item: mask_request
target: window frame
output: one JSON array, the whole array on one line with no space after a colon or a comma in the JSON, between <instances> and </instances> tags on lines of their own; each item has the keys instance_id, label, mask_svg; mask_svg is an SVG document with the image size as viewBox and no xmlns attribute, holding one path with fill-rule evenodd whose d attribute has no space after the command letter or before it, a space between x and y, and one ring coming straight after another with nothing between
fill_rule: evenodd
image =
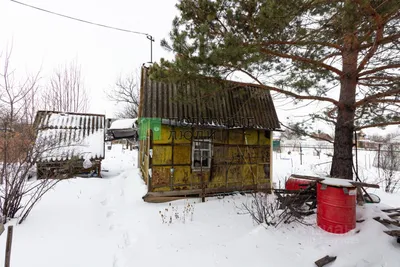
<instances>
[{"instance_id":1,"label":"window frame","mask_svg":"<svg viewBox=\"0 0 400 267\"><path fill-rule=\"evenodd\" d=\"M200 138L202 139L197 138L192 140L192 150L191 167L193 171L196 171L207 170L211 169L212 146L212 140L207 138ZM200 160L202 159L203 152L208 152L207 165L208 166L201 166L201 161L199 166L194 166L195 161L194 160L195 153L196 151L200 151ZM196 142L205 143L207 143L207 148L196 148Z\"/></svg>"}]
</instances>

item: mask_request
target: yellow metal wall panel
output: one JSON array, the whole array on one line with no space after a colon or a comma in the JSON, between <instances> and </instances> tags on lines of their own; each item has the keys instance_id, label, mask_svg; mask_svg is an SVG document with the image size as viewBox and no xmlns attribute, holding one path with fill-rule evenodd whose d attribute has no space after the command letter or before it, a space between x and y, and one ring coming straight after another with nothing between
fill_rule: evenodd
<instances>
[{"instance_id":1,"label":"yellow metal wall panel","mask_svg":"<svg viewBox=\"0 0 400 267\"><path fill-rule=\"evenodd\" d=\"M164 187L158 187L153 189L152 192L162 192L171 191L170 188L171 187L166 187L166 186Z\"/></svg>"},{"instance_id":2,"label":"yellow metal wall panel","mask_svg":"<svg viewBox=\"0 0 400 267\"><path fill-rule=\"evenodd\" d=\"M155 140L154 139L153 144L167 144L172 142L172 135L171 137L172 128L170 126L166 125L161 125L161 132L160 136L161 136L160 140Z\"/></svg>"},{"instance_id":3,"label":"yellow metal wall panel","mask_svg":"<svg viewBox=\"0 0 400 267\"><path fill-rule=\"evenodd\" d=\"M198 188L199 186L197 185L201 183L201 173L198 171L192 171L190 179L191 183L194 186L192 187Z\"/></svg>"},{"instance_id":4,"label":"yellow metal wall panel","mask_svg":"<svg viewBox=\"0 0 400 267\"><path fill-rule=\"evenodd\" d=\"M243 130L230 130L229 133L229 144L243 144Z\"/></svg>"},{"instance_id":5,"label":"yellow metal wall panel","mask_svg":"<svg viewBox=\"0 0 400 267\"><path fill-rule=\"evenodd\" d=\"M259 155L260 163L269 163L271 162L270 155L270 146L262 146L264 147L260 147L259 151Z\"/></svg>"},{"instance_id":6,"label":"yellow metal wall panel","mask_svg":"<svg viewBox=\"0 0 400 267\"><path fill-rule=\"evenodd\" d=\"M198 189L202 188L202 181L203 183L206 188L209 180L209 172L203 172L193 171L191 176L192 186L191 184L192 189Z\"/></svg>"},{"instance_id":7,"label":"yellow metal wall panel","mask_svg":"<svg viewBox=\"0 0 400 267\"><path fill-rule=\"evenodd\" d=\"M258 154L258 148L256 147L252 147L251 146L247 147L241 148L241 151L243 151L243 155L244 159L243 160L245 164L251 164L256 163L259 161Z\"/></svg>"},{"instance_id":8,"label":"yellow metal wall panel","mask_svg":"<svg viewBox=\"0 0 400 267\"><path fill-rule=\"evenodd\" d=\"M188 166L174 166L174 167L173 186L180 185L190 185L190 167Z\"/></svg>"},{"instance_id":9,"label":"yellow metal wall panel","mask_svg":"<svg viewBox=\"0 0 400 267\"><path fill-rule=\"evenodd\" d=\"M228 167L228 176L227 181L228 185L237 185L241 184L241 166L239 165L231 165L229 166Z\"/></svg>"},{"instance_id":10,"label":"yellow metal wall panel","mask_svg":"<svg viewBox=\"0 0 400 267\"><path fill-rule=\"evenodd\" d=\"M184 132L192 131L188 128L175 128L175 137L173 149L174 161L174 168L173 179L170 171L172 166L160 167L153 166L152 191L170 191L171 179L172 181L173 190L182 190L201 189L202 178L207 188L214 188L235 187L239 189L242 187L251 187L255 183L262 186L268 186L270 183L270 144L270 139L265 136L265 131L260 131L260 135L258 136L257 130L248 130L245 141L242 130L233 130L229 132L229 139L227 140L228 132L219 130L212 135L212 132L208 130L197 130L192 134L187 134L185 139ZM213 136L213 151L212 170L205 169L203 172L191 170L191 156L192 150L190 138L203 135L206 136L210 134ZM172 154L172 146L158 146L154 141L153 150L153 164L171 164ZM165 130L162 135L164 139L170 137L170 133L165 134ZM228 145L223 146L223 143L230 141ZM168 144L167 139L161 143ZM267 130L268 137L270 137L270 132ZM256 145L260 139L260 146ZM149 162L146 156L145 163ZM182 164L187 164L187 166L182 166ZM243 146L246 144L250 146Z\"/></svg>"},{"instance_id":11,"label":"yellow metal wall panel","mask_svg":"<svg viewBox=\"0 0 400 267\"><path fill-rule=\"evenodd\" d=\"M161 164L171 164L172 162L172 147L170 146L161 146L156 144L154 145L153 146L153 155L152 162L154 165Z\"/></svg>"},{"instance_id":12,"label":"yellow metal wall panel","mask_svg":"<svg viewBox=\"0 0 400 267\"><path fill-rule=\"evenodd\" d=\"M258 142L258 131L256 130L246 130L245 133L245 144L248 145L256 145Z\"/></svg>"},{"instance_id":13,"label":"yellow metal wall panel","mask_svg":"<svg viewBox=\"0 0 400 267\"><path fill-rule=\"evenodd\" d=\"M191 144L187 144L189 145L175 145L173 149L174 149L174 164L191 164L191 153L192 151Z\"/></svg>"},{"instance_id":14,"label":"yellow metal wall panel","mask_svg":"<svg viewBox=\"0 0 400 267\"><path fill-rule=\"evenodd\" d=\"M264 145L268 144L271 145L270 132L271 131L260 131L260 145Z\"/></svg>"},{"instance_id":15,"label":"yellow metal wall panel","mask_svg":"<svg viewBox=\"0 0 400 267\"><path fill-rule=\"evenodd\" d=\"M191 143L192 132L191 128L185 127L175 127L173 131L172 129L172 132L175 132L175 136L174 143L182 144L183 143L187 143L185 144Z\"/></svg>"},{"instance_id":16,"label":"yellow metal wall panel","mask_svg":"<svg viewBox=\"0 0 400 267\"><path fill-rule=\"evenodd\" d=\"M220 165L218 164L222 164L230 162L229 158L228 157L228 148L227 146L219 145L213 147L213 164Z\"/></svg>"},{"instance_id":17,"label":"yellow metal wall panel","mask_svg":"<svg viewBox=\"0 0 400 267\"><path fill-rule=\"evenodd\" d=\"M242 169L243 179L243 184L246 185L255 185L258 183L257 174L257 169L256 165L252 164L254 165L244 165Z\"/></svg>"},{"instance_id":18,"label":"yellow metal wall panel","mask_svg":"<svg viewBox=\"0 0 400 267\"><path fill-rule=\"evenodd\" d=\"M257 167L257 174L260 182L266 179L270 179L269 166L269 164L259 164Z\"/></svg>"},{"instance_id":19,"label":"yellow metal wall panel","mask_svg":"<svg viewBox=\"0 0 400 267\"><path fill-rule=\"evenodd\" d=\"M212 139L214 134L214 130L207 129L203 129L201 128L199 129L195 129L193 132L193 139Z\"/></svg>"},{"instance_id":20,"label":"yellow metal wall panel","mask_svg":"<svg viewBox=\"0 0 400 267\"><path fill-rule=\"evenodd\" d=\"M227 167L224 165L214 165L210 173L212 176L210 179L209 186L207 187L212 188L224 187L226 183L226 173Z\"/></svg>"},{"instance_id":21,"label":"yellow metal wall panel","mask_svg":"<svg viewBox=\"0 0 400 267\"><path fill-rule=\"evenodd\" d=\"M214 130L211 134L213 138L213 143L216 144L227 144L228 142L228 131L226 130Z\"/></svg>"}]
</instances>

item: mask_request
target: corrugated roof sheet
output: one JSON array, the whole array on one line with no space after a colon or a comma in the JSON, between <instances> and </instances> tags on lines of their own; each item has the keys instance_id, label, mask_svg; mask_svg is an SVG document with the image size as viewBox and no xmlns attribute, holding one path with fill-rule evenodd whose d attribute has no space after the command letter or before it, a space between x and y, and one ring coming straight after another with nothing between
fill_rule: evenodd
<instances>
[{"instance_id":1,"label":"corrugated roof sheet","mask_svg":"<svg viewBox=\"0 0 400 267\"><path fill-rule=\"evenodd\" d=\"M39 162L50 161L64 161L76 157L83 159L104 159L105 116L97 114L90 114L63 112L45 111L38 111L35 120L35 125L37 129L37 133L36 144L40 152Z\"/></svg>"},{"instance_id":2,"label":"corrugated roof sheet","mask_svg":"<svg viewBox=\"0 0 400 267\"><path fill-rule=\"evenodd\" d=\"M176 84L161 82L150 79L147 68L143 68L141 104L141 117L154 118L161 118L163 122L178 125L195 125L212 127L235 128L250 128L267 129L271 130L280 128L279 122L270 92L265 89L255 85L254 86L231 81L227 81L224 88L207 91L201 90L194 85L180 86Z\"/></svg>"}]
</instances>

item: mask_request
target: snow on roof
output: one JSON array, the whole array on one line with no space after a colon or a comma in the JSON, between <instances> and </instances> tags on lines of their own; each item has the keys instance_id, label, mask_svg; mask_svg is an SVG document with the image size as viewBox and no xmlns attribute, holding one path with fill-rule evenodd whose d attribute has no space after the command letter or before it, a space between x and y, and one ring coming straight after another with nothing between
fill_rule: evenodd
<instances>
[{"instance_id":1,"label":"snow on roof","mask_svg":"<svg viewBox=\"0 0 400 267\"><path fill-rule=\"evenodd\" d=\"M64 161L76 157L83 159L104 159L105 115L91 114L65 113L44 111L38 111L35 122L37 126L37 133L36 144L39 155L39 162L54 161Z\"/></svg>"},{"instance_id":2,"label":"snow on roof","mask_svg":"<svg viewBox=\"0 0 400 267\"><path fill-rule=\"evenodd\" d=\"M137 121L137 118L133 118L135 119L120 119L113 122L112 123L109 129L127 129L136 128L135 122Z\"/></svg>"}]
</instances>

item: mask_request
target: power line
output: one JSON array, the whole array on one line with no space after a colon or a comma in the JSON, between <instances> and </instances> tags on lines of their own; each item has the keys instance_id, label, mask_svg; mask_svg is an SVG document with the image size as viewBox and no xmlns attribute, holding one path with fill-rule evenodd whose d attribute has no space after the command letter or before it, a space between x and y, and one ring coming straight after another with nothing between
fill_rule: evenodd
<instances>
[{"instance_id":1,"label":"power line","mask_svg":"<svg viewBox=\"0 0 400 267\"><path fill-rule=\"evenodd\" d=\"M24 3L14 0L9 0L12 2L32 8L38 10L49 13L55 15L63 17L85 23L102 27L130 33L143 35L147 36L151 36L151 35L146 33L135 31L129 30L111 26L106 25L89 21L65 15L48 10L44 9L34 6Z\"/></svg>"},{"instance_id":2,"label":"power line","mask_svg":"<svg viewBox=\"0 0 400 267\"><path fill-rule=\"evenodd\" d=\"M48 10L35 6L24 3L14 0L9 0L12 2L28 7L44 12L55 15L59 16L73 20L97 26L106 28L120 31L135 34L143 35L147 37L150 41L151 45L151 59L150 63L152 63L152 42L154 42L154 38L150 34L142 32L125 29L107 25L89 21L73 17Z\"/></svg>"}]
</instances>

